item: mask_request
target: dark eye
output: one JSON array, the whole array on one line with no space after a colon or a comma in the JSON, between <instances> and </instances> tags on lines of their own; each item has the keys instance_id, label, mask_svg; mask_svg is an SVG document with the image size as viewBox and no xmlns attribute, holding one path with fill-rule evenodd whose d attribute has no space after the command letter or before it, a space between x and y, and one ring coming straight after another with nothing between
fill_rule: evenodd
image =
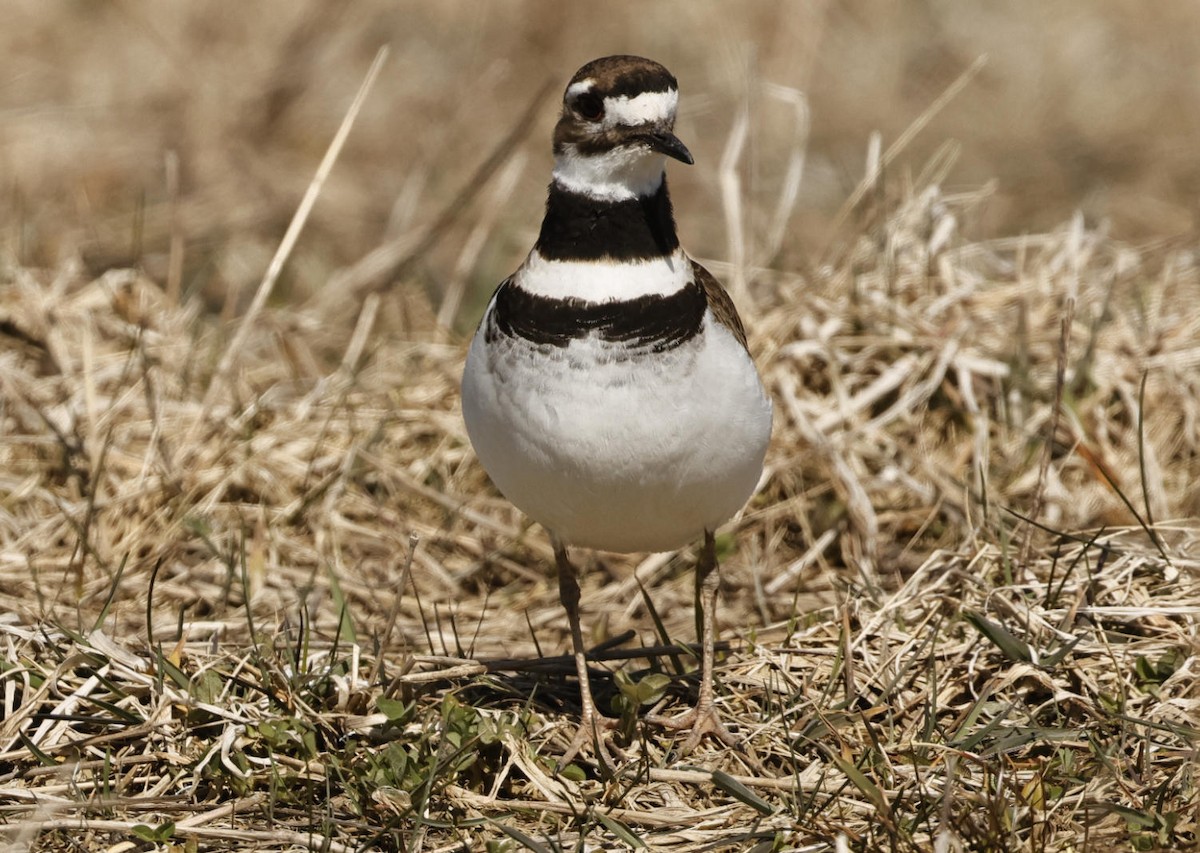
<instances>
[{"instance_id":1,"label":"dark eye","mask_svg":"<svg viewBox=\"0 0 1200 853\"><path fill-rule=\"evenodd\" d=\"M574 108L579 116L588 121L598 121L602 119L604 115L604 107L603 100L597 95L590 93L583 93L575 101Z\"/></svg>"}]
</instances>

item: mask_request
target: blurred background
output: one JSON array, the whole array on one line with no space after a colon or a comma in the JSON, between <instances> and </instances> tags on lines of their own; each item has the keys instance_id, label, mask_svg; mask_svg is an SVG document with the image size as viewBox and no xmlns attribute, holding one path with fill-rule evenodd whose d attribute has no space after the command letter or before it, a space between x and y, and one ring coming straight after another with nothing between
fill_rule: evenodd
<instances>
[{"instance_id":1,"label":"blurred background","mask_svg":"<svg viewBox=\"0 0 1200 853\"><path fill-rule=\"evenodd\" d=\"M285 2L9 0L0 36L0 145L0 259L54 269L77 258L88 275L132 263L165 282L172 238L178 242L177 289L231 315L251 295L378 48L389 44L391 54L276 291L279 299L306 299L380 245L420 241L425 229L475 181L476 170L533 110L485 185L401 274L437 302L457 278L467 297L450 319L461 329L473 323L484 295L521 260L536 234L550 165L549 138L564 83L581 63L607 53L640 53L665 63L680 80L683 101L678 130L698 161L693 169L672 165L671 179L685 247L703 259L729 256L718 166L739 110L746 110L749 128L739 165L750 262L818 263L848 224L837 215L863 175L872 134L889 148L983 55L987 63L905 144L887 170L886 182L900 192L930 165L946 169L945 192L989 188L962 232L975 238L1038 232L1057 227L1077 210L1118 237L1136 242L1191 239L1196 233L1200 170L1200 7L1192 0L1008 0L856 0L800 3L794 0L556 3L523 0L349 3ZM797 149L804 152L802 184L781 253L761 258L762 235Z\"/></svg>"}]
</instances>

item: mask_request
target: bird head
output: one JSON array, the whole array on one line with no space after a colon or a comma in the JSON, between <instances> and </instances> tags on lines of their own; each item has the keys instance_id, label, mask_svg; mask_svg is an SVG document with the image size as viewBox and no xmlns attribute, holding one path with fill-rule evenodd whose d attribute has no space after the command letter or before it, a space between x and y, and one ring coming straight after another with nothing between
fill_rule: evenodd
<instances>
[{"instance_id":1,"label":"bird head","mask_svg":"<svg viewBox=\"0 0 1200 853\"><path fill-rule=\"evenodd\" d=\"M563 108L554 133L555 181L567 190L606 200L620 200L653 194L661 184L666 156L691 165L693 156L673 132L679 95L676 79L664 66L647 59L631 56L609 56L589 62L575 73L564 93Z\"/></svg>"}]
</instances>

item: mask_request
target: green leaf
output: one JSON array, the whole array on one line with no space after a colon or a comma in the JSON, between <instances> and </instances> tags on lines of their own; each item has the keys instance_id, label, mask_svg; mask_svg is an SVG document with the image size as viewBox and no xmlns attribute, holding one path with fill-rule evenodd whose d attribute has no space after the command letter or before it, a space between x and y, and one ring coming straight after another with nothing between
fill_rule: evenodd
<instances>
[{"instance_id":1,"label":"green leaf","mask_svg":"<svg viewBox=\"0 0 1200 853\"><path fill-rule=\"evenodd\" d=\"M576 763L570 763L557 771L557 775L568 781L579 783L586 781L587 776L584 770Z\"/></svg>"},{"instance_id":2,"label":"green leaf","mask_svg":"<svg viewBox=\"0 0 1200 853\"><path fill-rule=\"evenodd\" d=\"M518 830L512 827L495 822L495 826L511 838L535 853L552 853L551 849Z\"/></svg>"},{"instance_id":3,"label":"green leaf","mask_svg":"<svg viewBox=\"0 0 1200 853\"><path fill-rule=\"evenodd\" d=\"M1029 663L1033 661L1034 655L1030 646L1018 638L1001 625L987 619L978 612L968 610L964 612L964 617L985 637L998 647L1010 660Z\"/></svg>"},{"instance_id":4,"label":"green leaf","mask_svg":"<svg viewBox=\"0 0 1200 853\"><path fill-rule=\"evenodd\" d=\"M629 675L623 671L618 671L614 676L614 681L617 685L623 697L635 707L649 705L654 703L661 699L671 682L671 678L663 673L649 673L641 679L636 681Z\"/></svg>"},{"instance_id":5,"label":"green leaf","mask_svg":"<svg viewBox=\"0 0 1200 853\"><path fill-rule=\"evenodd\" d=\"M878 812L885 815L890 811L886 798L877 786L872 782L851 762L831 750L827 750L827 754L839 769L872 803Z\"/></svg>"},{"instance_id":6,"label":"green leaf","mask_svg":"<svg viewBox=\"0 0 1200 853\"><path fill-rule=\"evenodd\" d=\"M719 562L723 562L729 557L733 555L736 550L736 538L733 533L728 532L715 535L715 552Z\"/></svg>"},{"instance_id":7,"label":"green leaf","mask_svg":"<svg viewBox=\"0 0 1200 853\"><path fill-rule=\"evenodd\" d=\"M381 696L376 700L376 707L378 711L384 714L390 723L398 723L404 721L409 715L413 707L413 703L408 703L392 698Z\"/></svg>"},{"instance_id":8,"label":"green leaf","mask_svg":"<svg viewBox=\"0 0 1200 853\"><path fill-rule=\"evenodd\" d=\"M326 573L330 586L330 593L335 610L339 618L339 623L337 634L340 639L352 644L357 644L358 640L348 601L342 589L334 567L329 565Z\"/></svg>"},{"instance_id":9,"label":"green leaf","mask_svg":"<svg viewBox=\"0 0 1200 853\"><path fill-rule=\"evenodd\" d=\"M1042 657L1038 663L1045 669L1050 669L1055 667L1064 660L1067 655L1075 648L1082 639L1082 637L1077 637L1063 643L1053 652Z\"/></svg>"},{"instance_id":10,"label":"green leaf","mask_svg":"<svg viewBox=\"0 0 1200 853\"><path fill-rule=\"evenodd\" d=\"M594 815L608 830L630 848L637 849L647 849L646 843L621 822L598 812Z\"/></svg>"},{"instance_id":11,"label":"green leaf","mask_svg":"<svg viewBox=\"0 0 1200 853\"><path fill-rule=\"evenodd\" d=\"M196 701L206 704L217 704L219 699L223 692L224 686L220 676L212 668L204 671L191 680L188 688L191 695Z\"/></svg>"},{"instance_id":12,"label":"green leaf","mask_svg":"<svg viewBox=\"0 0 1200 853\"><path fill-rule=\"evenodd\" d=\"M643 706L653 704L662 698L672 679L664 673L650 673L640 680L637 685L638 703Z\"/></svg>"},{"instance_id":13,"label":"green leaf","mask_svg":"<svg viewBox=\"0 0 1200 853\"><path fill-rule=\"evenodd\" d=\"M719 788L736 799L765 815L769 816L775 813L775 808L757 795L742 783L733 777L721 771L713 771L712 776L713 783Z\"/></svg>"},{"instance_id":14,"label":"green leaf","mask_svg":"<svg viewBox=\"0 0 1200 853\"><path fill-rule=\"evenodd\" d=\"M169 841L173 837L175 830L175 822L167 822L156 827L152 827L144 824L139 824L132 827L131 831L138 839L151 843L161 843Z\"/></svg>"}]
</instances>

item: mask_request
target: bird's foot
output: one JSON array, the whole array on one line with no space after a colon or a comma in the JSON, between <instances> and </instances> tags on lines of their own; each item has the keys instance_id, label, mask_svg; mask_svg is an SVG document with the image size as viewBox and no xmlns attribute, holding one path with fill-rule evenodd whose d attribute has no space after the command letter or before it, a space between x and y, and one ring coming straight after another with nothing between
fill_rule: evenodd
<instances>
[{"instance_id":1,"label":"bird's foot","mask_svg":"<svg viewBox=\"0 0 1200 853\"><path fill-rule=\"evenodd\" d=\"M604 770L610 772L615 770L617 763L614 759L614 752L619 760L624 758L622 751L611 742L612 732L619 728L620 723L618 719L605 716L593 708L583 714L578 728L570 744L557 763L556 772L560 771L580 754L594 754Z\"/></svg>"},{"instance_id":2,"label":"bird's foot","mask_svg":"<svg viewBox=\"0 0 1200 853\"><path fill-rule=\"evenodd\" d=\"M697 706L677 716L646 715L645 719L648 723L677 732L688 731L688 735L677 748L678 755L687 755L695 749L705 735L712 735L731 748L739 748L742 744L742 740L727 729L712 704Z\"/></svg>"}]
</instances>

